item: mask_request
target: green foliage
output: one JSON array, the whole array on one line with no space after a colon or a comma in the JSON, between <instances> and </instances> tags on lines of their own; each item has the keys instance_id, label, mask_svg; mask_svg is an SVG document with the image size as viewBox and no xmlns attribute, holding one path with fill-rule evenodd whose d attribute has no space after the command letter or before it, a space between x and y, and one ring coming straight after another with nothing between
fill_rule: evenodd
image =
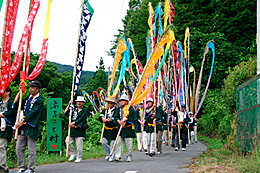
<instances>
[{"instance_id":1,"label":"green foliage","mask_svg":"<svg viewBox=\"0 0 260 173\"><path fill-rule=\"evenodd\" d=\"M57 66L57 73L71 72L70 73L72 77L73 69L74 67L71 65L65 65L53 62L50 62ZM94 76L94 72L90 71L84 71L83 69L81 79L81 84L84 85L88 83L90 79Z\"/></svg>"},{"instance_id":2,"label":"green foliage","mask_svg":"<svg viewBox=\"0 0 260 173\"><path fill-rule=\"evenodd\" d=\"M86 133L86 137L87 135L86 141L89 145L89 147L93 146L100 145L100 136L102 128L102 124L98 119L98 118L100 114L99 112L97 115L96 113L94 117L90 117L90 115L88 119L88 123L90 127L87 131Z\"/></svg>"},{"instance_id":3,"label":"green foliage","mask_svg":"<svg viewBox=\"0 0 260 173\"><path fill-rule=\"evenodd\" d=\"M252 49L255 44L256 22L255 18L256 14L255 6L257 2L248 0L227 0L223 1L215 0L211 1L207 0L194 0L190 1L176 0L171 0L175 8L175 16L173 24L175 32L176 40L183 42L185 34L185 29L189 26L191 35L190 48L190 59L191 65L195 67L197 74L199 73L202 59L206 43L212 39L216 48L216 56L214 69L210 89L221 88L224 84L224 80L227 75L225 72L229 67L233 67L242 61L247 60L245 57L256 54L256 49ZM113 45L108 55L114 56L118 39L121 36L132 39L136 51L139 59L142 63L144 65L146 61L146 43L147 33L149 29L147 22L149 16L148 3L151 2L154 9L155 9L160 1L164 6L164 1L156 0L145 0L141 1L137 0L130 0L127 14L123 20L124 26L124 30L119 30L119 34L115 36L115 40L111 42ZM211 56L210 51L204 66L202 86L204 88L210 72Z\"/></svg>"},{"instance_id":4,"label":"green foliage","mask_svg":"<svg viewBox=\"0 0 260 173\"><path fill-rule=\"evenodd\" d=\"M227 98L226 102L230 107L230 111L233 111L236 107L236 88L240 85L247 81L256 75L257 67L257 59L255 58L250 58L249 61L245 62L245 61L242 62L238 65L233 68L233 70L232 70L229 68L228 72L229 74L225 80L224 79L225 87L224 93Z\"/></svg>"},{"instance_id":5,"label":"green foliage","mask_svg":"<svg viewBox=\"0 0 260 173\"><path fill-rule=\"evenodd\" d=\"M198 139L203 141L207 143L209 151L202 154L199 159L194 160L193 166L192 168L192 172L215 172L216 168L219 172L259 172L260 168L260 152L259 147L256 147L255 151L254 151L249 155L244 155L243 153L239 152L233 152L232 150L225 148L222 140L218 138L212 138L204 136L199 136Z\"/></svg>"},{"instance_id":6,"label":"green foliage","mask_svg":"<svg viewBox=\"0 0 260 173\"><path fill-rule=\"evenodd\" d=\"M231 126L234 119L233 112L234 114L236 103L236 88L243 83L247 81L256 75L256 58L249 58L249 61L244 61L237 65L233 69L229 68L227 77L224 81L225 85L223 89L219 89L211 90L207 93L207 96L203 104L202 118L199 119L199 130L203 133L209 136L218 136L225 140L228 135L230 135L233 130Z\"/></svg>"},{"instance_id":7,"label":"green foliage","mask_svg":"<svg viewBox=\"0 0 260 173\"><path fill-rule=\"evenodd\" d=\"M96 69L99 70L100 69L104 71L105 69L103 58L101 57L98 63L99 63L99 66L96 66Z\"/></svg>"},{"instance_id":8,"label":"green foliage","mask_svg":"<svg viewBox=\"0 0 260 173\"><path fill-rule=\"evenodd\" d=\"M107 87L107 83L108 81L107 76L104 70L100 69L96 71L93 78L92 78L86 86L86 89L87 93L92 94L92 92L97 90L100 87L106 89Z\"/></svg>"}]
</instances>

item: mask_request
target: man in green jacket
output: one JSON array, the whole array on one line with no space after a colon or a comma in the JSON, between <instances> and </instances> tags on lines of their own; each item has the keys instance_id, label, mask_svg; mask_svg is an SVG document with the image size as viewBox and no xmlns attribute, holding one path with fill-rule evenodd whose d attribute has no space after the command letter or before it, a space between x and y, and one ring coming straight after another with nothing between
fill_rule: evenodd
<instances>
[{"instance_id":1,"label":"man in green jacket","mask_svg":"<svg viewBox=\"0 0 260 173\"><path fill-rule=\"evenodd\" d=\"M154 102L152 98L148 98L146 102L146 103L148 106L146 110L145 111L145 129L147 136L147 147L148 151L146 152L150 155L148 156L153 156L155 153L155 138L154 127L156 123L155 105Z\"/></svg>"},{"instance_id":2,"label":"man in green jacket","mask_svg":"<svg viewBox=\"0 0 260 173\"><path fill-rule=\"evenodd\" d=\"M141 151L142 151L142 143L144 144L142 140L143 140L143 129L142 125L141 125L144 119L144 104L142 101L139 105L139 107L136 111L136 114L138 121L136 121L135 126L135 131L137 136L137 140L138 150ZM146 146L144 145L143 145L145 150L147 150L147 144L145 142Z\"/></svg>"},{"instance_id":3,"label":"man in green jacket","mask_svg":"<svg viewBox=\"0 0 260 173\"><path fill-rule=\"evenodd\" d=\"M86 134L86 128L84 128L87 123L87 116L88 116L86 107L84 107L85 100L83 96L77 96L77 99L75 100L77 107L75 107L72 113L72 117L71 121L73 121L67 126L71 127L70 137L69 144L69 153L70 157L68 160L68 161L72 161L76 158L75 162L77 163L81 162L83 154L83 141L85 140ZM71 100L65 110L65 115L69 115L70 109L71 108L73 107L73 101ZM77 154L76 156L75 150L73 144L74 141L76 141L77 150ZM68 138L68 136L65 141L67 144Z\"/></svg>"},{"instance_id":4,"label":"man in green jacket","mask_svg":"<svg viewBox=\"0 0 260 173\"><path fill-rule=\"evenodd\" d=\"M131 162L132 161L133 143L133 139L136 137L135 132L134 124L137 120L136 113L132 106L130 106L129 111L129 116L128 114L125 118L124 115L123 108L128 104L129 100L127 95L122 95L119 100L121 105L118 109L118 110L115 114L115 118L114 122L116 123L117 122L120 126L123 125L122 132L121 130L120 136L117 143L115 154L115 160L118 161L122 161L123 149L124 145L124 141L125 141L127 149L127 155L126 160L127 162Z\"/></svg>"},{"instance_id":5,"label":"man in green jacket","mask_svg":"<svg viewBox=\"0 0 260 173\"><path fill-rule=\"evenodd\" d=\"M0 171L1 173L8 172L8 168L6 164L6 156L7 142L10 141L11 141L13 132L12 126L15 124L16 116L13 112L12 105L13 105L13 101L11 98L11 89L7 87L6 91L2 97L2 101L0 103L0 117L1 121L0 138Z\"/></svg>"},{"instance_id":6,"label":"man in green jacket","mask_svg":"<svg viewBox=\"0 0 260 173\"><path fill-rule=\"evenodd\" d=\"M102 146L104 151L106 155L106 157L105 159L111 162L115 159L114 158L115 153L114 151L112 156L110 156L110 153L114 144L118 131L118 123L115 124L114 122L115 112L119 110L115 108L116 103L115 98L111 98L113 97L109 98L106 101L108 105L108 110L104 109L101 113L99 117L99 121L102 123L105 123L103 136L102 141Z\"/></svg>"},{"instance_id":7,"label":"man in green jacket","mask_svg":"<svg viewBox=\"0 0 260 173\"><path fill-rule=\"evenodd\" d=\"M156 108L156 128L157 132L156 130L157 136L156 140L157 144L157 154L161 154L162 152L162 138L163 130L162 117L164 114L164 112L161 104L160 106Z\"/></svg>"},{"instance_id":8,"label":"man in green jacket","mask_svg":"<svg viewBox=\"0 0 260 173\"><path fill-rule=\"evenodd\" d=\"M29 90L30 94L30 96L22 100L22 104L23 112L24 115L20 121L19 119L17 125L16 123L16 128L19 129L19 133L16 145L16 150L17 158L18 162L19 172L35 172L36 154L36 148L37 140L39 136L39 120L43 112L44 107L43 103L43 99L42 96L40 96L39 92L41 88L41 84L39 81L35 80L29 84L30 86ZM20 97L20 93L18 93L14 101L15 106L14 107L14 111L16 112L18 108L18 101ZM27 145L28 147L28 166L26 166L25 151Z\"/></svg>"}]
</instances>

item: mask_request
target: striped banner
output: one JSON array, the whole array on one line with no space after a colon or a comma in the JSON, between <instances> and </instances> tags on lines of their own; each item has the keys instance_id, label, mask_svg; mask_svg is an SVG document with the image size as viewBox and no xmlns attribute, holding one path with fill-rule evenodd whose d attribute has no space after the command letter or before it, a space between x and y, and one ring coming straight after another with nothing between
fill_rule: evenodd
<instances>
[{"instance_id":1,"label":"striped banner","mask_svg":"<svg viewBox=\"0 0 260 173\"><path fill-rule=\"evenodd\" d=\"M78 87L79 89L80 79L84 62L85 53L87 36L87 29L90 23L94 11L90 4L89 4L88 0L86 0L86 1L84 4L83 10L81 18L80 34L79 38L78 47L78 51L76 68L75 85L74 84L73 96L74 100L77 95Z\"/></svg>"}]
</instances>

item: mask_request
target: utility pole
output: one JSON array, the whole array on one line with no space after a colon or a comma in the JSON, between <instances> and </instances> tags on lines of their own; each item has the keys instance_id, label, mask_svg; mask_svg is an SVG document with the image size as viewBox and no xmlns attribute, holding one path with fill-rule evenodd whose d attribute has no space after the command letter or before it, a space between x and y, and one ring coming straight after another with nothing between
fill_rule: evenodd
<instances>
[{"instance_id":1,"label":"utility pole","mask_svg":"<svg viewBox=\"0 0 260 173\"><path fill-rule=\"evenodd\" d=\"M257 24L257 34L256 38L257 50L257 75L259 75L260 73L260 0L257 0L257 8L256 6L257 10L256 8L257 18L256 16Z\"/></svg>"}]
</instances>

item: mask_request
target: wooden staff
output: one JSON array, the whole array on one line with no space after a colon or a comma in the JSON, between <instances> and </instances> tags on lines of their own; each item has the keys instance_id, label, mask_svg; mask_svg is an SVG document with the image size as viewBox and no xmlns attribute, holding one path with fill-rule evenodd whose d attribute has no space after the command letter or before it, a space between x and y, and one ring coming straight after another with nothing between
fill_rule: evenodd
<instances>
[{"instance_id":1,"label":"wooden staff","mask_svg":"<svg viewBox=\"0 0 260 173\"><path fill-rule=\"evenodd\" d=\"M155 144L155 154L157 154L157 141L156 130L157 132L156 125L156 120L154 126L154 130Z\"/></svg>"},{"instance_id":2,"label":"wooden staff","mask_svg":"<svg viewBox=\"0 0 260 173\"><path fill-rule=\"evenodd\" d=\"M103 125L100 139L100 143L102 144L103 134L104 136L105 123L103 123ZM106 110L105 113L105 120L107 117L107 109ZM106 102L106 109L107 108L107 103Z\"/></svg>"},{"instance_id":3,"label":"wooden staff","mask_svg":"<svg viewBox=\"0 0 260 173\"><path fill-rule=\"evenodd\" d=\"M190 146L190 132L188 128L188 143Z\"/></svg>"},{"instance_id":4,"label":"wooden staff","mask_svg":"<svg viewBox=\"0 0 260 173\"><path fill-rule=\"evenodd\" d=\"M141 150L142 148L143 142L143 138L144 126L143 128L141 124L141 131L142 129L141 136ZM143 119L144 115L143 117L144 113L144 109L143 111L141 119L141 122L143 122L143 121L144 117Z\"/></svg>"},{"instance_id":5,"label":"wooden staff","mask_svg":"<svg viewBox=\"0 0 260 173\"><path fill-rule=\"evenodd\" d=\"M179 112L177 113L178 117L177 115L178 119L178 133L179 145L181 145L180 140L180 130L179 117Z\"/></svg>"},{"instance_id":6,"label":"wooden staff","mask_svg":"<svg viewBox=\"0 0 260 173\"><path fill-rule=\"evenodd\" d=\"M110 156L112 156L116 145L120 134L122 130L123 126L124 125L121 125L118 132L117 136L112 149L110 153Z\"/></svg>"},{"instance_id":7,"label":"wooden staff","mask_svg":"<svg viewBox=\"0 0 260 173\"><path fill-rule=\"evenodd\" d=\"M76 51L76 55L74 67L73 76L72 88L71 93L71 100L73 100L73 94L75 82L76 71L77 59L78 51L78 47L80 32L80 30L82 15L79 23L78 36L77 48ZM66 147L66 157L68 157L69 146L70 138L71 127L69 125L68 130L68 135ZM69 120L69 124L71 123L72 113L72 109L70 109ZM82 11L83 13L84 4L84 0L82 3Z\"/></svg>"},{"instance_id":8,"label":"wooden staff","mask_svg":"<svg viewBox=\"0 0 260 173\"><path fill-rule=\"evenodd\" d=\"M169 145L170 143L171 145L171 141L170 130L170 125L169 125L167 130L168 132L167 137ZM167 123L168 126L169 122L170 116L168 116ZM168 112L167 113L168 115Z\"/></svg>"}]
</instances>

